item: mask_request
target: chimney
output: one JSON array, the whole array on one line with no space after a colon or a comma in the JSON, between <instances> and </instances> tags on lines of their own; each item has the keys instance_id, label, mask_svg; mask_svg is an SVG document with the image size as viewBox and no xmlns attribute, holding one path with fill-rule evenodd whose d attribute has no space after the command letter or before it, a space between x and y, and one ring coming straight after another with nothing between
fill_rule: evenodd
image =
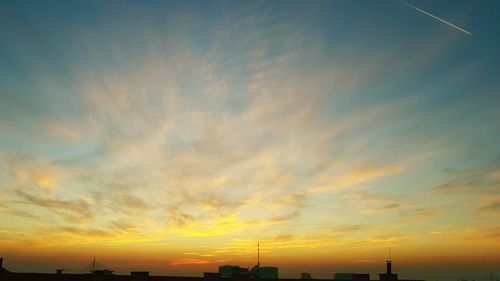
<instances>
[{"instance_id":1,"label":"chimney","mask_svg":"<svg viewBox=\"0 0 500 281\"><path fill-rule=\"evenodd\" d=\"M0 258L0 268L2 268L3 264L2 266L3 262L3 258Z\"/></svg>"},{"instance_id":2,"label":"chimney","mask_svg":"<svg viewBox=\"0 0 500 281\"><path fill-rule=\"evenodd\" d=\"M57 269L56 272L56 274L61 275L63 270L61 269Z\"/></svg>"},{"instance_id":3,"label":"chimney","mask_svg":"<svg viewBox=\"0 0 500 281\"><path fill-rule=\"evenodd\" d=\"M387 262L387 274L392 274L392 263L389 259Z\"/></svg>"}]
</instances>

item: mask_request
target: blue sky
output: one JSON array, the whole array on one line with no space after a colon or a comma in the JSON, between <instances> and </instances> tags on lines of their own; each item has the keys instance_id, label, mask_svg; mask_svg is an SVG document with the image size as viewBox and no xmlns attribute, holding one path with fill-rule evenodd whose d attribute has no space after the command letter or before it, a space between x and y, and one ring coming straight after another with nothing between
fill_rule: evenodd
<instances>
[{"instance_id":1,"label":"blue sky","mask_svg":"<svg viewBox=\"0 0 500 281\"><path fill-rule=\"evenodd\" d=\"M474 277L499 265L483 261L481 257L499 258L500 164L499 152L500 126L498 64L499 34L498 3L493 1L412 1L408 3L468 31L470 35L414 9L400 1L220 1L140 2L132 1L3 1L0 5L0 204L0 236L5 243L1 248L18 268L40 263L40 270L54 267L39 260L42 256L76 263L101 251L110 264L119 267L118 254L137 252L156 260L141 264L157 272L198 273L225 263L252 263L255 241L262 241L270 263L279 264L285 277L297 275L295 264L316 269L319 276L329 276L333 267L325 259L355 270L376 270L390 243L409 277L442 275L452 279L460 275ZM446 264L444 272L425 266L434 258ZM449 269L471 258L477 262L452 273ZM75 254L73 259L60 258L69 252ZM310 261L297 260L294 256L308 256ZM32 249L19 250L28 243Z\"/></svg>"}]
</instances>

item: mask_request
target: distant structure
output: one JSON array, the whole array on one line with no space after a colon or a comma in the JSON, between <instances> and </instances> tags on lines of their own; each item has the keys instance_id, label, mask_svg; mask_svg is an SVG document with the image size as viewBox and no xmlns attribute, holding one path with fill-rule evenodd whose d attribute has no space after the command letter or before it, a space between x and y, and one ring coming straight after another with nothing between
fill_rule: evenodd
<instances>
[{"instance_id":1,"label":"distant structure","mask_svg":"<svg viewBox=\"0 0 500 281\"><path fill-rule=\"evenodd\" d=\"M334 276L334 280L341 281L370 281L370 274L360 273L335 273Z\"/></svg>"},{"instance_id":2,"label":"distant structure","mask_svg":"<svg viewBox=\"0 0 500 281\"><path fill-rule=\"evenodd\" d=\"M149 272L143 271L134 271L136 272L131 272L130 275L131 279L135 281L145 281L149 280Z\"/></svg>"},{"instance_id":3,"label":"distant structure","mask_svg":"<svg viewBox=\"0 0 500 281\"><path fill-rule=\"evenodd\" d=\"M69 269L62 268L58 268L60 269L56 269L56 274L61 275L59 274L63 274L63 271L67 271Z\"/></svg>"},{"instance_id":4,"label":"distant structure","mask_svg":"<svg viewBox=\"0 0 500 281\"><path fill-rule=\"evenodd\" d=\"M136 271L130 272L130 275L118 275L107 269L101 270L96 269L95 259L90 273L80 274L63 274L63 269L57 271L57 273L25 273L11 272L3 267L3 259L0 257L0 281L242 281L242 279L260 279L263 281L270 281L278 279L278 268L274 267L260 267L260 257L258 252L257 263L251 270L234 265L224 265L219 268L219 272L212 272L204 273L203 277L158 276L152 276L146 271ZM335 277L333 281L370 281L370 275L362 273L335 273ZM387 262L387 272L379 274L380 280L375 281L424 281L422 280L404 280L398 279L398 275L392 273L392 263L389 259ZM310 273L302 273L301 278L310 281L332 281L332 279L312 279ZM301 279L279 279L282 281L297 281Z\"/></svg>"},{"instance_id":5,"label":"distant structure","mask_svg":"<svg viewBox=\"0 0 500 281\"><path fill-rule=\"evenodd\" d=\"M4 268L3 267L3 258L0 258L0 276L4 276L2 275L7 274L11 272L9 271Z\"/></svg>"},{"instance_id":6,"label":"distant structure","mask_svg":"<svg viewBox=\"0 0 500 281\"><path fill-rule=\"evenodd\" d=\"M94 275L98 276L102 276L113 275L113 270L104 269L102 270L93 270L91 273Z\"/></svg>"},{"instance_id":7,"label":"distant structure","mask_svg":"<svg viewBox=\"0 0 500 281\"><path fill-rule=\"evenodd\" d=\"M278 268L276 267L261 267L260 264L260 243L258 243L257 248L257 264L250 270L251 274L254 278L267 279L278 279Z\"/></svg>"},{"instance_id":8,"label":"distant structure","mask_svg":"<svg viewBox=\"0 0 500 281\"><path fill-rule=\"evenodd\" d=\"M97 269L96 264L97 266L95 255L93 261L91 265L92 266L90 272L91 273L97 276L102 276L113 275L114 270L105 269L107 268L101 269Z\"/></svg>"},{"instance_id":9,"label":"distant structure","mask_svg":"<svg viewBox=\"0 0 500 281\"><path fill-rule=\"evenodd\" d=\"M380 281L397 281L398 279L398 275L393 273L392 272L392 262L391 260L387 260L386 263L386 273L380 273L379 275Z\"/></svg>"},{"instance_id":10,"label":"distant structure","mask_svg":"<svg viewBox=\"0 0 500 281\"><path fill-rule=\"evenodd\" d=\"M270 279L278 279L278 267L261 267L255 266L251 269L234 265L224 265L219 267L219 274L221 278L232 278L245 279L249 278ZM210 274L209 272L204 274Z\"/></svg>"},{"instance_id":11,"label":"distant structure","mask_svg":"<svg viewBox=\"0 0 500 281\"><path fill-rule=\"evenodd\" d=\"M312 279L312 277L310 273L304 272L302 273L301 274L301 279L305 279L307 280Z\"/></svg>"},{"instance_id":12,"label":"distant structure","mask_svg":"<svg viewBox=\"0 0 500 281\"><path fill-rule=\"evenodd\" d=\"M246 267L241 267L237 265L224 265L220 266L217 273L204 272L204 277L211 280L215 280L218 278L248 279L278 279L278 267L260 267L260 243L257 246L257 263L254 267L250 269Z\"/></svg>"},{"instance_id":13,"label":"distant structure","mask_svg":"<svg viewBox=\"0 0 500 281\"><path fill-rule=\"evenodd\" d=\"M218 272L220 277L223 278L248 278L250 277L250 273L249 268L246 268L235 265L224 265L219 267Z\"/></svg>"}]
</instances>

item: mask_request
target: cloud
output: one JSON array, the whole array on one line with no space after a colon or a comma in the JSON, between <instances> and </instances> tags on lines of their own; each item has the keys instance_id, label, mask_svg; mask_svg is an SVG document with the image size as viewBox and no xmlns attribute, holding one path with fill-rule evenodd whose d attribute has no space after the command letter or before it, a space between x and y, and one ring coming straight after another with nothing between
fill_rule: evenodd
<instances>
[{"instance_id":1,"label":"cloud","mask_svg":"<svg viewBox=\"0 0 500 281\"><path fill-rule=\"evenodd\" d=\"M498 169L495 167L487 167L482 169L453 169L443 171L448 181L434 187L429 191L433 194L448 194L452 193L458 195L468 195L472 196L483 195L494 195L500 193L497 187L500 182L500 178L497 177Z\"/></svg>"},{"instance_id":2,"label":"cloud","mask_svg":"<svg viewBox=\"0 0 500 281\"><path fill-rule=\"evenodd\" d=\"M113 220L115 221L111 221L111 228L123 233L123 232L127 233L126 232L134 231L138 230L139 226L128 221L124 220Z\"/></svg>"},{"instance_id":3,"label":"cloud","mask_svg":"<svg viewBox=\"0 0 500 281\"><path fill-rule=\"evenodd\" d=\"M178 207L167 207L167 211L169 216L169 219L174 222L174 225L181 226L185 225L194 221L195 221L195 216L192 215L187 213L182 212Z\"/></svg>"},{"instance_id":4,"label":"cloud","mask_svg":"<svg viewBox=\"0 0 500 281\"><path fill-rule=\"evenodd\" d=\"M176 259L178 260L171 261L168 265L175 266L194 265L200 265L218 263L225 262L225 260L219 260L213 261L209 260L197 259Z\"/></svg>"},{"instance_id":5,"label":"cloud","mask_svg":"<svg viewBox=\"0 0 500 281\"><path fill-rule=\"evenodd\" d=\"M30 194L24 191L20 190L16 190L15 192L18 196L27 201L21 201L21 203L26 204L32 204L36 206L41 207L58 215L70 222L77 223L86 223L93 219L94 215L89 204L85 201L81 199L71 200L63 200L55 198Z\"/></svg>"},{"instance_id":6,"label":"cloud","mask_svg":"<svg viewBox=\"0 0 500 281\"><path fill-rule=\"evenodd\" d=\"M235 214L225 216L221 217L216 217L208 219L200 220L196 220L192 222L179 225L171 225L164 229L163 232L166 235L174 235L184 237L199 237L222 236L234 233L238 233L243 231L246 229L251 227L251 222L247 221L242 221L238 219Z\"/></svg>"},{"instance_id":7,"label":"cloud","mask_svg":"<svg viewBox=\"0 0 500 281\"><path fill-rule=\"evenodd\" d=\"M367 259L358 259L356 260L355 261L355 262L360 263L376 263L379 261Z\"/></svg>"},{"instance_id":8,"label":"cloud","mask_svg":"<svg viewBox=\"0 0 500 281\"><path fill-rule=\"evenodd\" d=\"M400 210L402 206L399 204L395 203L391 203L369 210L370 211L376 212L391 211L396 210Z\"/></svg>"},{"instance_id":9,"label":"cloud","mask_svg":"<svg viewBox=\"0 0 500 281\"><path fill-rule=\"evenodd\" d=\"M78 126L74 125L75 124L70 124L66 121L56 120L43 120L42 123L43 128L53 135L67 140L74 141L79 141L82 137L80 132Z\"/></svg>"},{"instance_id":10,"label":"cloud","mask_svg":"<svg viewBox=\"0 0 500 281\"><path fill-rule=\"evenodd\" d=\"M34 186L47 189L51 189L57 187L60 181L64 178L66 171L58 165L45 160L29 158L25 156L16 156L4 154L3 158L10 172L11 177L13 181L13 185L22 187L29 186Z\"/></svg>"},{"instance_id":11,"label":"cloud","mask_svg":"<svg viewBox=\"0 0 500 281\"><path fill-rule=\"evenodd\" d=\"M364 225L342 225L344 226L339 226L335 228L335 231L341 233L345 233L358 231L366 228L366 226Z\"/></svg>"},{"instance_id":12,"label":"cloud","mask_svg":"<svg viewBox=\"0 0 500 281\"><path fill-rule=\"evenodd\" d=\"M111 237L115 235L115 233L114 233L100 229L86 228L79 228L75 227L61 226L62 227L57 227L54 231L67 233L70 234L78 236L82 236L86 238L102 238Z\"/></svg>"},{"instance_id":13,"label":"cloud","mask_svg":"<svg viewBox=\"0 0 500 281\"><path fill-rule=\"evenodd\" d=\"M443 212L439 210L428 208L416 208L418 209L407 210L409 211L404 211L402 214L402 220L416 220L427 219L437 217L443 214Z\"/></svg>"},{"instance_id":14,"label":"cloud","mask_svg":"<svg viewBox=\"0 0 500 281\"><path fill-rule=\"evenodd\" d=\"M398 202L398 200L401 200L400 196L392 194L382 192L376 189L370 188L361 188L350 188L336 191L335 195L342 199L342 202L357 202L359 207L362 208L363 212L377 212L392 208L395 209L398 207L394 206L400 203L387 203L390 202ZM377 204L378 207L369 207ZM381 207L380 204L385 204Z\"/></svg>"},{"instance_id":15,"label":"cloud","mask_svg":"<svg viewBox=\"0 0 500 281\"><path fill-rule=\"evenodd\" d=\"M338 189L347 189L350 187L366 182L372 181L383 177L387 177L400 174L405 170L405 167L400 165L376 165L372 164L370 165L365 165L358 167L356 167L349 171L343 173L334 178L329 182L314 188L311 192L316 193L324 192L333 190Z\"/></svg>"},{"instance_id":16,"label":"cloud","mask_svg":"<svg viewBox=\"0 0 500 281\"><path fill-rule=\"evenodd\" d=\"M404 171L404 167L397 165L382 165L384 166L376 165L364 167L357 169L353 170L346 174L342 176L341 182L347 182L351 184L355 184L375 179L380 177L384 177L398 174Z\"/></svg>"},{"instance_id":17,"label":"cloud","mask_svg":"<svg viewBox=\"0 0 500 281\"><path fill-rule=\"evenodd\" d=\"M393 203L392 204L388 204L378 208L380 210L388 210L397 209L401 207L399 204Z\"/></svg>"},{"instance_id":18,"label":"cloud","mask_svg":"<svg viewBox=\"0 0 500 281\"><path fill-rule=\"evenodd\" d=\"M6 206L0 208L1 211L6 214L23 218L38 220L40 219L39 217L35 215L30 212L28 212L11 208L7 208Z\"/></svg>"},{"instance_id":19,"label":"cloud","mask_svg":"<svg viewBox=\"0 0 500 281\"><path fill-rule=\"evenodd\" d=\"M485 233L484 237L494 239L500 239L500 226L492 226L494 227L489 227L484 230L487 230L483 233Z\"/></svg>"},{"instance_id":20,"label":"cloud","mask_svg":"<svg viewBox=\"0 0 500 281\"><path fill-rule=\"evenodd\" d=\"M461 235L458 236L458 239L462 241L470 241L474 242L483 241L493 241L497 242L500 241L500 225L491 225L493 226L484 227L470 228L463 231Z\"/></svg>"},{"instance_id":21,"label":"cloud","mask_svg":"<svg viewBox=\"0 0 500 281\"><path fill-rule=\"evenodd\" d=\"M197 225L208 235L232 235L244 233L245 229L238 226L233 230L216 231L212 225L219 219L234 215L244 223L255 223L255 213L262 225L279 221L286 223L297 221L305 208L317 208L312 204L320 195L312 193L310 188L325 183L334 183L325 189L335 186L347 187L402 173L406 169L404 165L367 160L361 165L350 163L337 171L336 165L349 158L349 154L333 158L331 146L339 136L344 137L375 122L392 116L394 112L383 106L368 110L360 109L332 116L328 104L338 96L337 90L332 94L331 77L326 78L324 73L333 73L335 77L361 77L355 87L362 87L364 82L355 63L336 66L334 73L329 65L305 70L300 68L300 58L305 52L300 45L283 45L284 51L276 56L265 47L273 41L283 39L261 34L250 33L261 48L256 48L256 59L249 60L248 75L241 77L234 71L227 72L219 60L221 54L216 51L201 54L180 42L180 49L150 53L153 55L136 58L133 69L125 68L119 73L104 62L99 62L100 71L80 73L84 117L76 115L80 120L58 119L47 121L52 134L71 137L68 128L80 132L80 141L93 143L103 148L101 154L84 163L78 160L74 164L80 169L70 179L72 184L85 187L78 190L82 198L93 192L88 202L96 212L121 220L125 218L135 223L140 217L137 212L147 212L150 224L172 227L173 232L188 234ZM126 190L115 189L112 185L126 186ZM285 25L279 28L291 31L291 27ZM343 69L352 69L352 73L343 73ZM235 88L231 81L242 86ZM239 67L246 67L240 60ZM191 77L186 82L183 77Z\"/></svg>"},{"instance_id":22,"label":"cloud","mask_svg":"<svg viewBox=\"0 0 500 281\"><path fill-rule=\"evenodd\" d=\"M500 197L496 198L485 198L483 202L478 208L479 211L499 211L500 209Z\"/></svg>"},{"instance_id":23,"label":"cloud","mask_svg":"<svg viewBox=\"0 0 500 281\"><path fill-rule=\"evenodd\" d=\"M486 173L488 178L492 181L500 181L500 168L498 169L493 169L487 172Z\"/></svg>"},{"instance_id":24,"label":"cloud","mask_svg":"<svg viewBox=\"0 0 500 281\"><path fill-rule=\"evenodd\" d=\"M281 215L278 215L272 218L272 221L277 222L287 221L292 220L300 216L300 213L297 211L294 212Z\"/></svg>"},{"instance_id":25,"label":"cloud","mask_svg":"<svg viewBox=\"0 0 500 281\"><path fill-rule=\"evenodd\" d=\"M358 241L361 243L367 243L371 244L371 247L379 247L383 243L397 243L414 240L417 239L417 236L413 234L394 234L388 233L390 234L385 234L375 235L366 239L360 240Z\"/></svg>"},{"instance_id":26,"label":"cloud","mask_svg":"<svg viewBox=\"0 0 500 281\"><path fill-rule=\"evenodd\" d=\"M128 195L123 195L119 200L124 204L125 208L142 209L149 209L153 207L144 201L138 197L130 195L126 194Z\"/></svg>"},{"instance_id":27,"label":"cloud","mask_svg":"<svg viewBox=\"0 0 500 281\"><path fill-rule=\"evenodd\" d=\"M444 205L448 212L453 212L463 207L463 201L466 200L473 203L477 211L477 215L485 217L495 213L500 207L499 192L498 185L500 181L496 174L498 169L494 166L488 167L472 169L452 169L444 171L445 178L444 183L438 185L424 192L425 195L432 196L429 198L438 198Z\"/></svg>"}]
</instances>

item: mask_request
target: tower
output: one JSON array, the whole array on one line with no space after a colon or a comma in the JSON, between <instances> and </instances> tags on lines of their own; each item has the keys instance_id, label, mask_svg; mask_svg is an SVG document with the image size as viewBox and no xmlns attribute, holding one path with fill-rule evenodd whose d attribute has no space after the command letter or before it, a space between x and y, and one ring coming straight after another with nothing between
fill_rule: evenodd
<instances>
[{"instance_id":1,"label":"tower","mask_svg":"<svg viewBox=\"0 0 500 281\"><path fill-rule=\"evenodd\" d=\"M392 262L391 260L387 260L386 263L386 273L379 273L380 281L397 281L398 279L398 275L393 273L392 272Z\"/></svg>"}]
</instances>

